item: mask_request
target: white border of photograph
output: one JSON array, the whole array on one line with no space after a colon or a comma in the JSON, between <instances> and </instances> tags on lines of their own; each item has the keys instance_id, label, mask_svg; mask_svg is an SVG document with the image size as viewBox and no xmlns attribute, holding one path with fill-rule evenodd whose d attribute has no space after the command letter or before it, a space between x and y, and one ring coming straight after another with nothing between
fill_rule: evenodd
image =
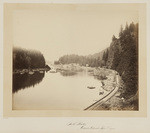
<instances>
[{"instance_id":1,"label":"white border of photograph","mask_svg":"<svg viewBox=\"0 0 150 133\"><path fill-rule=\"evenodd\" d=\"M147 83L147 107L146 112L147 110L147 115L141 116L141 117L135 114L133 114L125 116L117 116L117 114L112 116L106 115L108 116L96 116L92 117L81 115L77 117L71 117L72 116L71 112L61 113L61 115L48 115L46 111L44 111L40 114L36 114L36 111L31 111L32 115L28 114L28 111L24 111L22 115L22 111L16 111L15 113L9 112L10 110L5 109L3 113L3 85L4 87L3 80L3 3L58 3L146 3L147 5L147 26L146 30L147 36L146 40L147 54L147 67L147 81L150 81L149 80L150 70L149 71L150 65L150 60L149 62L150 52L150 45L149 47L150 40L148 36L150 35L149 17L150 9L150 4L149 0L115 0L110 1L104 0L105 1L93 0L95 1L89 0L84 0L86 1L78 0L79 1L71 0L73 1L66 0L54 1L43 0L39 1L31 0L2 0L4 1L0 1L0 9L1 13L0 20L1 20L0 27L0 62L0 113L0 132L7 133L21 133L19 132L26 133L26 132L33 133L48 133L52 132L61 133L63 132L68 133L73 133L92 132L96 133L97 132L120 133L149 133L150 129L149 122L150 124L150 108L149 104L150 98L149 90L150 86L150 83L148 82ZM18 118L11 118L14 116L21 116ZM83 129L82 127L83 125L88 128ZM37 116L35 117L30 117L29 119L29 116ZM69 114L70 117L65 117ZM50 116L52 117L46 117L46 115ZM6 113L5 115L5 111L9 111ZM43 116L41 117L39 119L39 116Z\"/></svg>"}]
</instances>

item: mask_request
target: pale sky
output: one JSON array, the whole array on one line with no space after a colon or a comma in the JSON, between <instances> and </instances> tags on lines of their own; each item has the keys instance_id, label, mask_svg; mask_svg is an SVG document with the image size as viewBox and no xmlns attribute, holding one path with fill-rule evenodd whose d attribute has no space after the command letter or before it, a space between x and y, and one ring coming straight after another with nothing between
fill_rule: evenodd
<instances>
[{"instance_id":1,"label":"pale sky","mask_svg":"<svg viewBox=\"0 0 150 133\"><path fill-rule=\"evenodd\" d=\"M13 45L18 46L29 49L33 49L40 50L44 55L47 60L52 61L56 60L61 56L67 54L75 54L84 55L93 54L99 52L109 46L114 33L117 37L120 29L120 25L125 25L127 21L129 25L132 21L137 24L138 20L138 5L126 5L128 6L118 4L110 5L83 5L85 4L79 5L55 5L57 4L51 5L49 4L45 5L36 5L36 7L33 3L31 7L31 5L22 6L18 9L13 11L12 23L13 29Z\"/></svg>"}]
</instances>

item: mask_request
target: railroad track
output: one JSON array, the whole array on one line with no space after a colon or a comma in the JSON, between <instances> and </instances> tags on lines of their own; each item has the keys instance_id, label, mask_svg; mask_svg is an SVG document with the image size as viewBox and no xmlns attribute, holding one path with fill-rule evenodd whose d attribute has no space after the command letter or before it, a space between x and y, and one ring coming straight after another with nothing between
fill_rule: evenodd
<instances>
[{"instance_id":1,"label":"railroad track","mask_svg":"<svg viewBox=\"0 0 150 133\"><path fill-rule=\"evenodd\" d=\"M116 77L116 87L112 90L106 95L102 98L94 103L88 107L83 110L93 110L98 109L96 108L102 104L107 101L115 95L119 88L119 79L117 74Z\"/></svg>"}]
</instances>

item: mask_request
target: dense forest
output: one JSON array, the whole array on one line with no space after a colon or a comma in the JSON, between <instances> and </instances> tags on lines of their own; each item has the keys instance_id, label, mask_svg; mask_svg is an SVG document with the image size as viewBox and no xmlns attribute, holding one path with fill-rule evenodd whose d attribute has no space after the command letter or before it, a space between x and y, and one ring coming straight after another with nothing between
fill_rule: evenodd
<instances>
[{"instance_id":1,"label":"dense forest","mask_svg":"<svg viewBox=\"0 0 150 133\"><path fill-rule=\"evenodd\" d=\"M113 39L112 44L111 42L110 51L113 52L109 54L107 61L107 66L117 71L118 71L121 76L123 81L124 81L124 88L123 95L127 98L129 98L136 94L138 90L138 24L131 23L130 25L126 24L126 26L124 30L121 26L121 28L118 39L114 38ZM111 59L112 58L114 59Z\"/></svg>"},{"instance_id":2,"label":"dense forest","mask_svg":"<svg viewBox=\"0 0 150 133\"><path fill-rule=\"evenodd\" d=\"M44 68L45 66L45 59L42 53L38 51L30 50L23 49L21 48L16 47L14 48L13 49L13 70L20 69L29 69L40 68Z\"/></svg>"},{"instance_id":3,"label":"dense forest","mask_svg":"<svg viewBox=\"0 0 150 133\"><path fill-rule=\"evenodd\" d=\"M123 95L127 98L129 98L136 94L138 89L138 24L131 23L130 25L126 24L125 28L124 28L121 26L118 39L113 34L112 39L112 41L109 47L102 51L102 52L87 56L82 56L71 54L73 55L65 55L61 57L60 57L58 61L55 61L55 64L64 64L75 63L85 66L88 64L88 66L93 67L105 67L111 69L116 70L122 78L124 85L122 95Z\"/></svg>"}]
</instances>

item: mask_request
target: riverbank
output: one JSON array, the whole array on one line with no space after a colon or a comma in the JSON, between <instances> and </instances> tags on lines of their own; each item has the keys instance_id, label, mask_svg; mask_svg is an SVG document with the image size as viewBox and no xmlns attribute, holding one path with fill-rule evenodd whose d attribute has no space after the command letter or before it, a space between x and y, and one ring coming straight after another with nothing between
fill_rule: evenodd
<instances>
[{"instance_id":1,"label":"riverbank","mask_svg":"<svg viewBox=\"0 0 150 133\"><path fill-rule=\"evenodd\" d=\"M49 71L51 69L45 68L36 68L34 69L15 69L13 72L13 74L23 74L27 73L30 74L34 74L34 72L37 72L44 73L44 71Z\"/></svg>"},{"instance_id":2,"label":"riverbank","mask_svg":"<svg viewBox=\"0 0 150 133\"><path fill-rule=\"evenodd\" d=\"M93 102L93 105L91 109L94 110L138 110L138 92L134 95L131 97L127 99L125 97L123 94L125 85L123 81L117 72L114 70L103 68L95 68L94 70L90 70L91 74L92 75L97 77L101 80L102 86L103 89L109 92L106 97L105 95L104 98L101 99L96 102L96 106ZM89 109L90 111L90 108Z\"/></svg>"},{"instance_id":3,"label":"riverbank","mask_svg":"<svg viewBox=\"0 0 150 133\"><path fill-rule=\"evenodd\" d=\"M125 99L125 98L122 94L124 86L124 84L120 76L118 75L116 75L117 79L116 77L116 86L114 83L113 86L115 86L113 90L105 97L101 99L97 102L90 106L85 109L87 110L138 110L138 91L135 95L128 99ZM109 82L105 82L105 84L103 88L107 89L112 87L110 84L106 84ZM104 82L103 80L102 82Z\"/></svg>"}]
</instances>

